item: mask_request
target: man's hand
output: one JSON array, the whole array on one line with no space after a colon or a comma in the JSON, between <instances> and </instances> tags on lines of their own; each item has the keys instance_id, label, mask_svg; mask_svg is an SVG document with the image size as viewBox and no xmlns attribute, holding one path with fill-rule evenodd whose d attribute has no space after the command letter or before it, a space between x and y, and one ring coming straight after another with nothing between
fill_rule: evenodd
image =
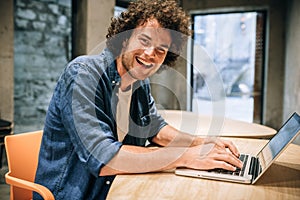
<instances>
[{"instance_id":1,"label":"man's hand","mask_svg":"<svg viewBox=\"0 0 300 200\"><path fill-rule=\"evenodd\" d=\"M195 146L188 149L183 157L185 161L184 160L185 165L184 167L190 168L207 170L209 169L220 168L233 171L238 167L241 168L243 163L238 159L239 153L236 147L232 142L215 138L207 138L202 145Z\"/></svg>"},{"instance_id":2,"label":"man's hand","mask_svg":"<svg viewBox=\"0 0 300 200\"><path fill-rule=\"evenodd\" d=\"M203 140L203 144L208 144L212 143L215 144L220 147L224 149L224 148L228 148L237 158L238 156L239 158L240 154L236 146L230 141L225 140L217 138L218 137L208 137L204 139Z\"/></svg>"},{"instance_id":3,"label":"man's hand","mask_svg":"<svg viewBox=\"0 0 300 200\"><path fill-rule=\"evenodd\" d=\"M220 139L216 137L206 137L206 138L185 133L183 133L172 127L168 125L161 129L158 135L152 141L162 146L182 147L186 147L187 149L179 161L179 165L184 165L181 167L185 167L197 169L208 169L221 168L234 171L236 167L242 168L242 162L238 159L239 155L239 152L236 146L230 141Z\"/></svg>"}]
</instances>

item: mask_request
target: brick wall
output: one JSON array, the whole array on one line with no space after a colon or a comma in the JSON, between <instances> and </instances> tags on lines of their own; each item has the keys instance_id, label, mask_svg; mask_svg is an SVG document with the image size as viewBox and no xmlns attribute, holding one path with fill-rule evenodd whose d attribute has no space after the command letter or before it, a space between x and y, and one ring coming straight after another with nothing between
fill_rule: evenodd
<instances>
[{"instance_id":1,"label":"brick wall","mask_svg":"<svg viewBox=\"0 0 300 200\"><path fill-rule=\"evenodd\" d=\"M15 86L14 93L15 107L14 119L15 127L14 132L17 133L35 130L43 128L45 116L50 99L57 80L63 69L71 57L71 0L16 0L14 7L14 21L15 25L14 46L14 76Z\"/></svg>"}]
</instances>

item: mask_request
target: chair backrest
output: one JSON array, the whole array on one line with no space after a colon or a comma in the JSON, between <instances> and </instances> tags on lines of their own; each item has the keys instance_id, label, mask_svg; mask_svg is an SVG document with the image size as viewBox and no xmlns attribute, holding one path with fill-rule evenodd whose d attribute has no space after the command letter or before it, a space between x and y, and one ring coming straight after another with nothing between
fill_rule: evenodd
<instances>
[{"instance_id":1,"label":"chair backrest","mask_svg":"<svg viewBox=\"0 0 300 200\"><path fill-rule=\"evenodd\" d=\"M8 167L11 175L18 178L29 181L34 182L38 161L38 157L43 131L34 131L36 132L31 132L6 136L5 139L5 145L7 157ZM32 191L30 191L15 187L11 186L11 192L15 198L20 195L23 199L25 196L32 197Z\"/></svg>"}]
</instances>

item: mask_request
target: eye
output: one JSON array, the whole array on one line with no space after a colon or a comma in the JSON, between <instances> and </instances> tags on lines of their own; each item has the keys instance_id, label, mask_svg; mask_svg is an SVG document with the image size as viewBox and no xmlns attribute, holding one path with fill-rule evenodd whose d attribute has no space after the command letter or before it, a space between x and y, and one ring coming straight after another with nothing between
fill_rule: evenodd
<instances>
[{"instance_id":1,"label":"eye","mask_svg":"<svg viewBox=\"0 0 300 200\"><path fill-rule=\"evenodd\" d=\"M156 47L156 51L160 54L165 54L167 50L168 49L166 49L162 47L158 47L157 49Z\"/></svg>"},{"instance_id":2,"label":"eye","mask_svg":"<svg viewBox=\"0 0 300 200\"><path fill-rule=\"evenodd\" d=\"M150 46L150 42L149 39L142 37L138 39L140 40L138 41L140 41L142 45L147 47Z\"/></svg>"}]
</instances>

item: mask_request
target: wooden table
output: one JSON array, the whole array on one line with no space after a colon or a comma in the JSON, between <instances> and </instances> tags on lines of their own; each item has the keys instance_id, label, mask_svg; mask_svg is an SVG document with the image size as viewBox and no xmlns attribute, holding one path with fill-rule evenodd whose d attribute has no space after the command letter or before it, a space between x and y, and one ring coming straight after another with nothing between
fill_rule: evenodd
<instances>
[{"instance_id":1,"label":"wooden table","mask_svg":"<svg viewBox=\"0 0 300 200\"><path fill-rule=\"evenodd\" d=\"M255 185L249 185L219 181L209 180L197 178L179 176L171 172L151 173L135 175L118 175L114 181L109 192L107 199L120 199L124 200L128 199L132 200L139 199L144 199L148 200L155 199L176 199L180 200L191 199L263 199L291 199L300 200L300 146L291 143L286 150L267 171ZM267 140L249 139L230 138L239 148L241 152L250 153L257 153L262 146L267 142Z\"/></svg>"},{"instance_id":2,"label":"wooden table","mask_svg":"<svg viewBox=\"0 0 300 200\"><path fill-rule=\"evenodd\" d=\"M263 125L235 120L230 119L222 117L207 115L200 115L192 112L175 110L159 110L159 112L168 123L174 127L182 131L190 133L190 134L205 135L223 136L230 137L235 137L256 138L271 138L277 131L274 129Z\"/></svg>"}]
</instances>

